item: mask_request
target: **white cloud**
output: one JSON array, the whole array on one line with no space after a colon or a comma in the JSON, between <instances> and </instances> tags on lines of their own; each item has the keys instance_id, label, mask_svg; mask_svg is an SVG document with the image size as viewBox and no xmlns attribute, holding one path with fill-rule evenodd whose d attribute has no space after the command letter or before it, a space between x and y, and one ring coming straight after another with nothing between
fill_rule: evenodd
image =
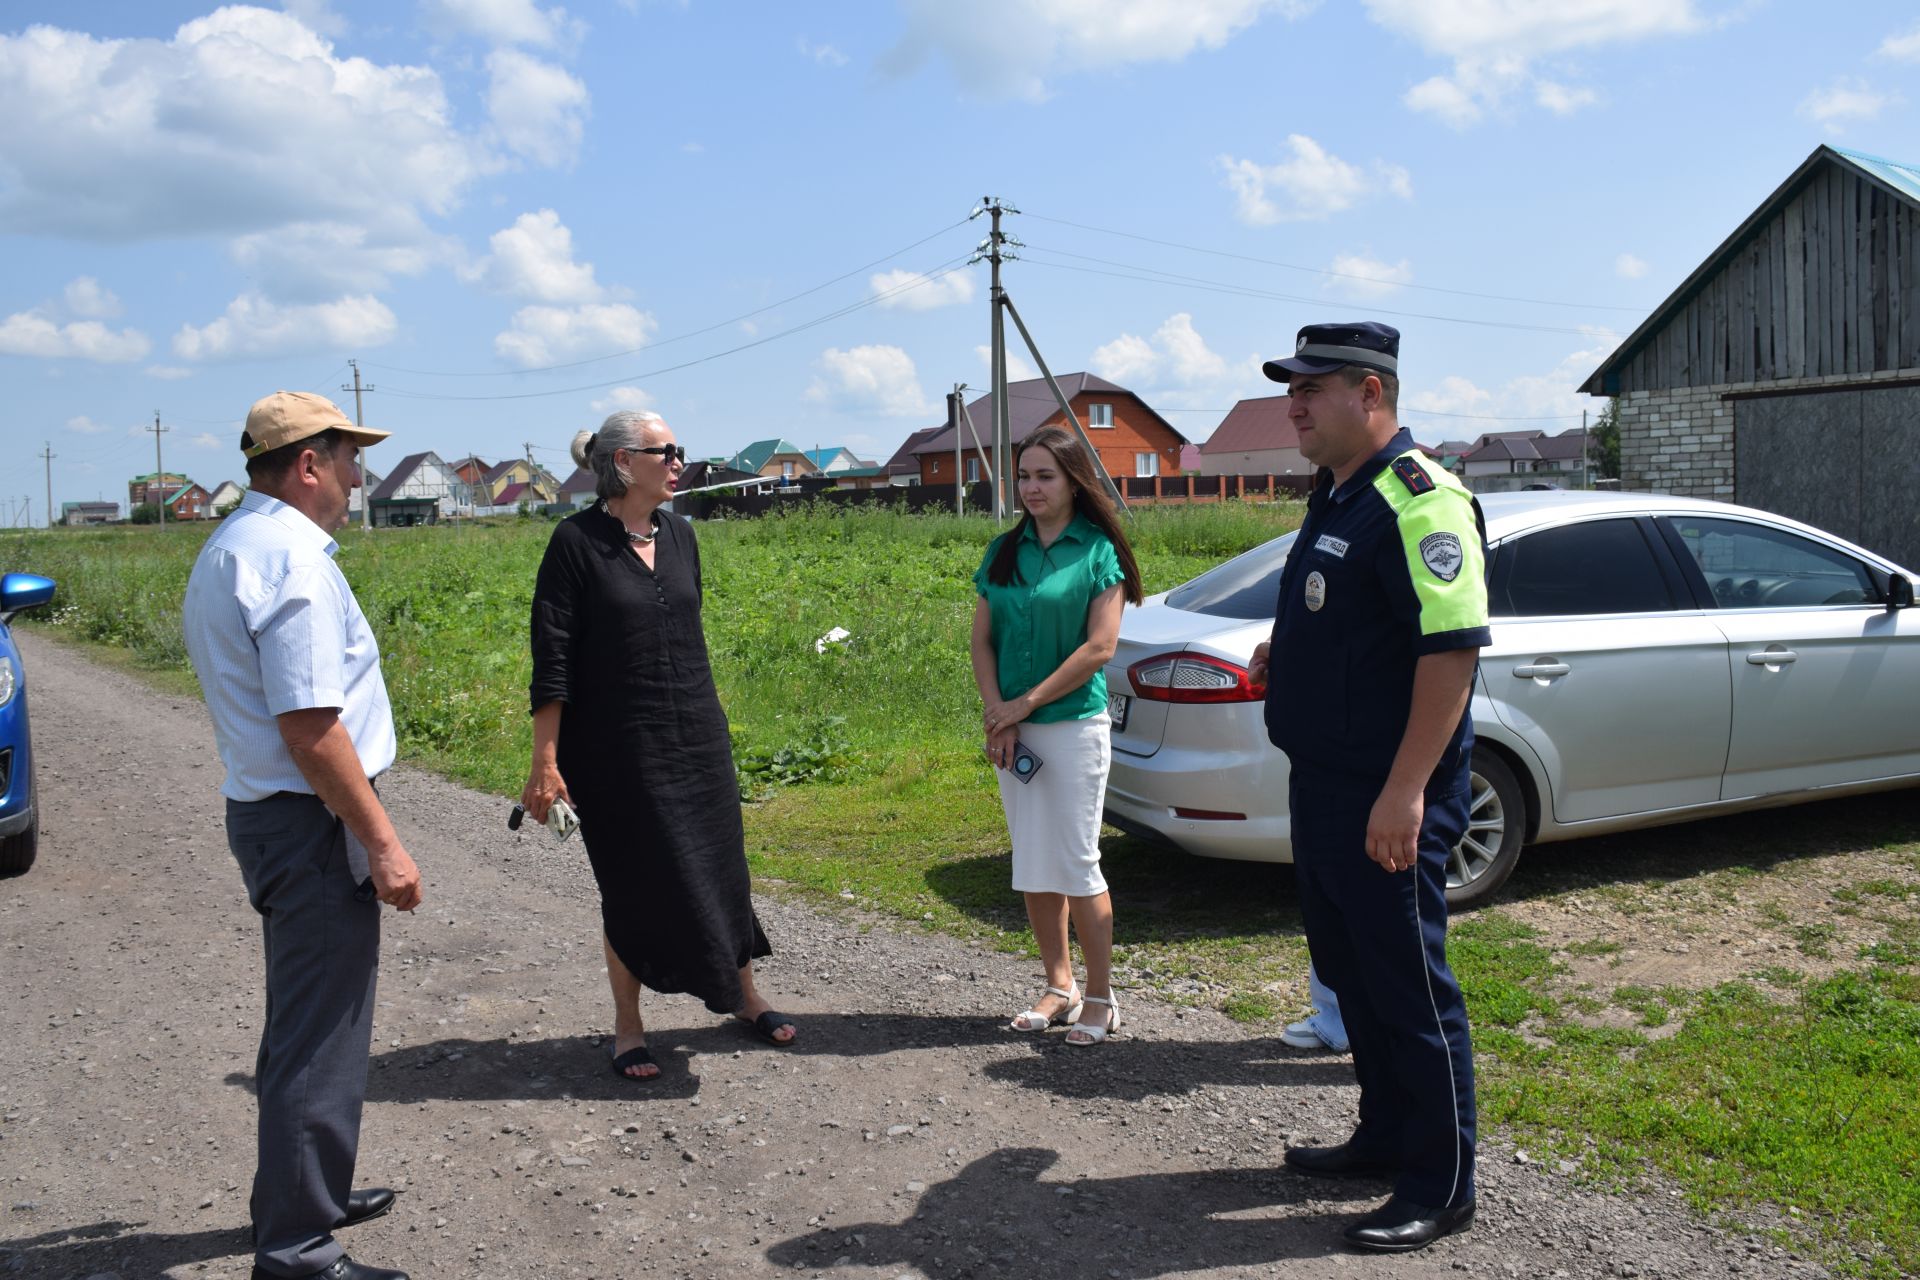
<instances>
[{"instance_id":1,"label":"white cloud","mask_svg":"<svg viewBox=\"0 0 1920 1280\"><path fill-rule=\"evenodd\" d=\"M221 450L231 446L210 432L201 432L191 437L187 442L192 447L206 451Z\"/></svg>"},{"instance_id":2,"label":"white cloud","mask_svg":"<svg viewBox=\"0 0 1920 1280\"><path fill-rule=\"evenodd\" d=\"M651 410L655 408L654 397L636 386L620 386L612 389L604 396L589 403L590 412L604 415L623 410Z\"/></svg>"},{"instance_id":3,"label":"white cloud","mask_svg":"<svg viewBox=\"0 0 1920 1280\"><path fill-rule=\"evenodd\" d=\"M596 303L570 307L539 305L520 308L513 316L511 328L496 335L493 345L497 354L525 368L606 355L639 348L649 340L657 327L653 316L625 303Z\"/></svg>"},{"instance_id":4,"label":"white cloud","mask_svg":"<svg viewBox=\"0 0 1920 1280\"><path fill-rule=\"evenodd\" d=\"M1877 56L1908 62L1920 62L1920 24L1905 32L1886 37L1876 51Z\"/></svg>"},{"instance_id":5,"label":"white cloud","mask_svg":"<svg viewBox=\"0 0 1920 1280\"><path fill-rule=\"evenodd\" d=\"M203 326L183 325L172 339L172 354L182 359L201 360L360 349L382 345L393 337L398 327L394 313L372 295L349 296L318 304L282 305L254 291L236 296L223 315Z\"/></svg>"},{"instance_id":6,"label":"white cloud","mask_svg":"<svg viewBox=\"0 0 1920 1280\"><path fill-rule=\"evenodd\" d=\"M1875 91L1863 78L1842 76L1827 88L1813 91L1798 105L1797 114L1822 126L1830 133L1841 133L1848 122L1874 119L1886 107L1900 103L1902 99L1898 93Z\"/></svg>"},{"instance_id":7,"label":"white cloud","mask_svg":"<svg viewBox=\"0 0 1920 1280\"><path fill-rule=\"evenodd\" d=\"M94 421L86 415L77 415L68 419L65 425L66 430L83 435L95 435L107 432L110 428L105 425Z\"/></svg>"},{"instance_id":8,"label":"white cloud","mask_svg":"<svg viewBox=\"0 0 1920 1280\"><path fill-rule=\"evenodd\" d=\"M332 38L337 38L347 33L348 25L344 18L332 10L328 0L280 0L280 8L317 34Z\"/></svg>"},{"instance_id":9,"label":"white cloud","mask_svg":"<svg viewBox=\"0 0 1920 1280\"><path fill-rule=\"evenodd\" d=\"M184 367L163 365L149 365L144 371L146 375L157 379L170 381L188 378L192 375L192 370Z\"/></svg>"},{"instance_id":10,"label":"white cloud","mask_svg":"<svg viewBox=\"0 0 1920 1280\"><path fill-rule=\"evenodd\" d=\"M1254 161L1223 155L1216 161L1225 174L1225 185L1236 194L1236 215L1248 225L1263 226L1284 222L1323 220L1382 190L1403 199L1411 198L1411 179L1404 168L1376 162L1371 172L1330 153L1308 136L1292 133L1285 142L1286 157L1276 164L1263 166Z\"/></svg>"},{"instance_id":11,"label":"white cloud","mask_svg":"<svg viewBox=\"0 0 1920 1280\"><path fill-rule=\"evenodd\" d=\"M1598 94L1590 88L1568 86L1551 81L1540 79L1534 82L1535 101L1556 115L1569 115L1598 101Z\"/></svg>"},{"instance_id":12,"label":"white cloud","mask_svg":"<svg viewBox=\"0 0 1920 1280\"><path fill-rule=\"evenodd\" d=\"M1618 336L1606 331L1589 330L1594 346L1573 352L1546 373L1517 376L1495 388L1483 388L1463 376L1449 375L1413 393L1403 393L1400 407L1415 437L1431 444L1443 439L1472 439L1484 433L1509 430L1541 430L1553 435L1579 425L1582 410L1596 417L1601 402L1577 390L1578 386L1617 345ZM1476 415L1467 417L1430 417L1426 414Z\"/></svg>"},{"instance_id":13,"label":"white cloud","mask_svg":"<svg viewBox=\"0 0 1920 1280\"><path fill-rule=\"evenodd\" d=\"M0 323L0 355L59 359L74 358L106 363L130 362L144 357L150 349L150 341L142 332L131 328L115 331L93 319L60 324L35 310L12 314Z\"/></svg>"},{"instance_id":14,"label":"white cloud","mask_svg":"<svg viewBox=\"0 0 1920 1280\"><path fill-rule=\"evenodd\" d=\"M1045 76L1120 67L1139 62L1180 61L1199 49L1218 49L1266 14L1292 19L1312 10L1317 0L977 0L964 6L947 0L905 0L907 27L897 44L879 62L883 72L909 74L936 54L945 60L966 91L982 97L1021 97L1037 101L1048 96Z\"/></svg>"},{"instance_id":15,"label":"white cloud","mask_svg":"<svg viewBox=\"0 0 1920 1280\"><path fill-rule=\"evenodd\" d=\"M111 40L40 25L0 39L0 169L0 230L106 240L164 239L197 234L245 234L308 221L404 226L421 211L448 211L473 179L495 163L478 140L457 130L439 75L429 68L337 57L329 43L289 14L234 4L182 25L171 39Z\"/></svg>"},{"instance_id":16,"label":"white cloud","mask_svg":"<svg viewBox=\"0 0 1920 1280\"><path fill-rule=\"evenodd\" d=\"M1373 300L1389 296L1412 281L1413 273L1410 261L1404 259L1392 265L1363 254L1342 254L1335 257L1327 269L1337 277L1326 281L1323 287L1337 290L1354 299Z\"/></svg>"},{"instance_id":17,"label":"white cloud","mask_svg":"<svg viewBox=\"0 0 1920 1280\"><path fill-rule=\"evenodd\" d=\"M583 24L570 19L563 8L542 9L530 0L422 0L422 13L428 25L436 29L474 35L496 45L528 44L547 47L578 39L584 32Z\"/></svg>"},{"instance_id":18,"label":"white cloud","mask_svg":"<svg viewBox=\"0 0 1920 1280\"><path fill-rule=\"evenodd\" d=\"M348 294L366 294L385 289L393 276L417 277L436 265L455 260L457 244L433 235L411 219L403 218L388 226L368 226L339 221L296 222L268 231L239 236L230 244L230 254L259 291L279 301L301 303L323 302Z\"/></svg>"},{"instance_id":19,"label":"white cloud","mask_svg":"<svg viewBox=\"0 0 1920 1280\"><path fill-rule=\"evenodd\" d=\"M1536 104L1563 116L1599 101L1594 90L1566 85L1537 76L1531 66L1539 58L1592 48L1695 33L1709 26L1691 0L1566 0L1550 5L1531 0L1363 0L1369 16L1378 25L1410 39L1428 53L1452 59L1452 74L1434 76L1411 87L1402 97L1409 109L1435 116L1455 128L1466 129L1500 107L1517 90L1530 87Z\"/></svg>"},{"instance_id":20,"label":"white cloud","mask_svg":"<svg viewBox=\"0 0 1920 1280\"><path fill-rule=\"evenodd\" d=\"M1646 261L1631 253L1622 252L1615 260L1615 271L1618 276L1627 279L1640 279L1647 275L1650 268Z\"/></svg>"},{"instance_id":21,"label":"white cloud","mask_svg":"<svg viewBox=\"0 0 1920 1280\"><path fill-rule=\"evenodd\" d=\"M490 81L486 97L492 126L504 147L518 155L548 166L565 166L576 157L584 132L589 97L585 84L557 65L513 49L502 48L489 53L487 60Z\"/></svg>"},{"instance_id":22,"label":"white cloud","mask_svg":"<svg viewBox=\"0 0 1920 1280\"><path fill-rule=\"evenodd\" d=\"M1015 350L1010 347L1006 353L1008 366L1007 377L1009 382L1037 379L1040 375L1037 370ZM987 373L989 380L991 376L992 358L991 347L987 344L977 344L974 349L981 366Z\"/></svg>"},{"instance_id":23,"label":"white cloud","mask_svg":"<svg viewBox=\"0 0 1920 1280\"><path fill-rule=\"evenodd\" d=\"M73 314L87 318L101 319L118 317L123 309L120 299L111 291L100 285L94 277L81 276L68 283L64 292L67 307Z\"/></svg>"},{"instance_id":24,"label":"white cloud","mask_svg":"<svg viewBox=\"0 0 1920 1280\"><path fill-rule=\"evenodd\" d=\"M798 51L803 56L823 66L840 67L847 64L848 58L831 44L812 45L802 36L797 42Z\"/></svg>"},{"instance_id":25,"label":"white cloud","mask_svg":"<svg viewBox=\"0 0 1920 1280\"><path fill-rule=\"evenodd\" d=\"M1179 386L1192 387L1219 381L1228 375L1228 363L1212 351L1194 328L1190 313L1176 313L1163 322L1150 340L1127 332L1095 350L1089 361L1089 368L1100 376L1120 384L1141 387Z\"/></svg>"},{"instance_id":26,"label":"white cloud","mask_svg":"<svg viewBox=\"0 0 1920 1280\"><path fill-rule=\"evenodd\" d=\"M918 311L971 302L975 295L975 284L971 275L963 270L951 271L935 278L908 270L891 270L871 276L869 284L872 294L883 308L897 308Z\"/></svg>"},{"instance_id":27,"label":"white cloud","mask_svg":"<svg viewBox=\"0 0 1920 1280\"><path fill-rule=\"evenodd\" d=\"M602 301L611 293L597 282L593 264L574 261L571 231L550 208L520 215L513 224L489 237L491 254L461 272L462 277L496 292L546 303L580 303Z\"/></svg>"},{"instance_id":28,"label":"white cloud","mask_svg":"<svg viewBox=\"0 0 1920 1280\"><path fill-rule=\"evenodd\" d=\"M900 417L925 416L938 411L921 388L915 365L908 353L895 345L862 345L846 350L831 348L823 351L817 363L821 371L804 394L806 399L842 411Z\"/></svg>"}]
</instances>

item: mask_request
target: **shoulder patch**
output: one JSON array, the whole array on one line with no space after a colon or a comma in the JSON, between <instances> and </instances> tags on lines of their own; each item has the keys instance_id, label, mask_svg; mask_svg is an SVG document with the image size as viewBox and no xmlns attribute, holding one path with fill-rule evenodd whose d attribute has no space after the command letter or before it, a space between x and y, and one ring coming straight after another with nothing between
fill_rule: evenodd
<instances>
[{"instance_id":1,"label":"shoulder patch","mask_svg":"<svg viewBox=\"0 0 1920 1280\"><path fill-rule=\"evenodd\" d=\"M1391 469L1412 495L1419 496L1435 489L1435 483L1416 458L1410 455L1402 455L1391 463Z\"/></svg>"}]
</instances>

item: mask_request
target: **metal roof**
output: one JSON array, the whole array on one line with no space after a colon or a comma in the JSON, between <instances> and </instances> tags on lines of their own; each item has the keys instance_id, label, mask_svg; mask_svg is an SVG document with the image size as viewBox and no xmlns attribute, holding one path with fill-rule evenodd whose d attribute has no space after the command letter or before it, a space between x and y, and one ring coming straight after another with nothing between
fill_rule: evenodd
<instances>
[{"instance_id":1,"label":"metal roof","mask_svg":"<svg viewBox=\"0 0 1920 1280\"><path fill-rule=\"evenodd\" d=\"M1910 165L1845 149L1834 147L1834 151L1845 157L1869 175L1915 203L1920 203L1920 168Z\"/></svg>"}]
</instances>

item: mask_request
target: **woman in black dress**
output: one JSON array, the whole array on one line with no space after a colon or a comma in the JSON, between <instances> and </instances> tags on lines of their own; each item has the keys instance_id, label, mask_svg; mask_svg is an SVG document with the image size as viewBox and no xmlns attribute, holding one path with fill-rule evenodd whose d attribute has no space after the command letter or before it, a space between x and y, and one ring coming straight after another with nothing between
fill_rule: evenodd
<instances>
[{"instance_id":1,"label":"woman in black dress","mask_svg":"<svg viewBox=\"0 0 1920 1280\"><path fill-rule=\"evenodd\" d=\"M698 551L690 523L658 508L670 499L685 456L659 415L624 410L573 441L573 458L595 475L600 502L559 524L538 572L532 611L534 756L521 803L540 822L558 797L574 807L601 895L607 967L615 1005L614 1071L642 1080L659 1074L646 1048L640 989L697 994L715 1012L733 1014L778 1046L790 1043L797 1030L755 990L751 961L772 951L752 908L738 790L727 725L713 682L700 617L702 591Z\"/></svg>"}]
</instances>

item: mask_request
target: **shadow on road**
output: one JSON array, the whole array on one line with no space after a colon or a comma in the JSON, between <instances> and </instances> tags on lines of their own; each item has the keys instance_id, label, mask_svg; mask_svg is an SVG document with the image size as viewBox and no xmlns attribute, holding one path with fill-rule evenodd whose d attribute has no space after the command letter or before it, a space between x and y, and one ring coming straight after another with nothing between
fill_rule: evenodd
<instances>
[{"instance_id":1,"label":"shadow on road","mask_svg":"<svg viewBox=\"0 0 1920 1280\"><path fill-rule=\"evenodd\" d=\"M1308 1192L1301 1179L1278 1171L1252 1170L1151 1174L1044 1184L1039 1177L1060 1158L1056 1152L1038 1148L1007 1148L976 1160L950 1180L929 1186L905 1223L838 1224L776 1243L766 1253L777 1266L821 1270L840 1260L863 1267L914 1267L927 1276L1043 1275L1071 1280L1130 1280L1219 1267L1257 1267L1342 1253L1339 1229L1365 1209L1335 1216L1302 1210Z\"/></svg>"},{"instance_id":2,"label":"shadow on road","mask_svg":"<svg viewBox=\"0 0 1920 1280\"><path fill-rule=\"evenodd\" d=\"M244 1226L173 1234L145 1231L146 1224L112 1221L0 1242L0 1269L35 1276L158 1275L176 1268L203 1267L208 1263L230 1258L249 1260L253 1251Z\"/></svg>"},{"instance_id":3,"label":"shadow on road","mask_svg":"<svg viewBox=\"0 0 1920 1280\"><path fill-rule=\"evenodd\" d=\"M373 1102L605 1099L630 1103L691 1097L699 1092L696 1056L760 1052L795 1061L876 1056L918 1049L942 1050L964 1045L1003 1043L1025 1054L985 1066L988 1077L1062 1097L1138 1100L1225 1085L1319 1087L1352 1083L1352 1069L1343 1057L1302 1055L1269 1036L1225 1041L1139 1040L1123 1035L1090 1054L1068 1046L1061 1035L1023 1036L1006 1030L998 1018L844 1014L799 1016L803 1038L784 1050L762 1044L750 1031L724 1024L690 1029L655 1029L648 1038L662 1075L650 1081L625 1081L611 1073L606 1042L583 1037L516 1040L443 1039L374 1054L366 1097ZM253 1091L252 1073L236 1071L224 1077L227 1085Z\"/></svg>"}]
</instances>

